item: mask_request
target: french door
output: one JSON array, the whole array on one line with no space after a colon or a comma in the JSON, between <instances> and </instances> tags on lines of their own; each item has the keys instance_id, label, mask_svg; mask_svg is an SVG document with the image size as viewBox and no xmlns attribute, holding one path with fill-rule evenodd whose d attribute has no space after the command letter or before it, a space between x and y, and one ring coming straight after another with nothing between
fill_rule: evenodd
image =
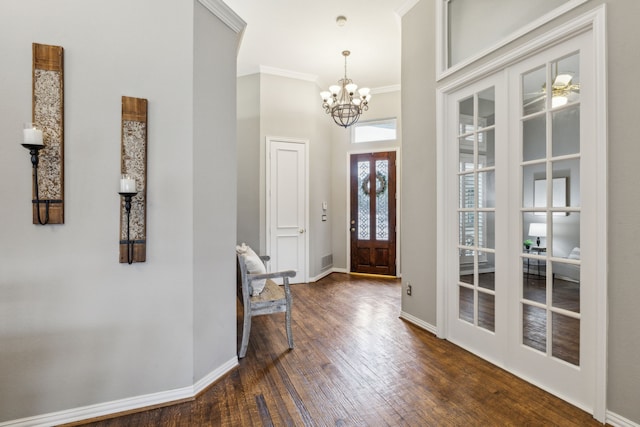
<instances>
[{"instance_id":1,"label":"french door","mask_svg":"<svg viewBox=\"0 0 640 427\"><path fill-rule=\"evenodd\" d=\"M448 259L448 269L451 273L452 283L448 288L449 312L449 339L471 348L474 352L500 365L503 351L503 338L506 334L506 255L508 248L507 235L496 225L508 223L508 216L500 201L508 191L506 172L504 166L508 160L502 143L506 138L507 112L503 101L507 96L501 75L494 75L455 93L450 101L447 116L453 119L448 138L449 158L449 194L450 228L449 239L454 249Z\"/></svg>"},{"instance_id":2,"label":"french door","mask_svg":"<svg viewBox=\"0 0 640 427\"><path fill-rule=\"evenodd\" d=\"M351 209L350 230L351 254L350 268L351 272L396 276L396 152L378 152L373 153L352 154L350 158L350 205Z\"/></svg>"},{"instance_id":3,"label":"french door","mask_svg":"<svg viewBox=\"0 0 640 427\"><path fill-rule=\"evenodd\" d=\"M554 46L454 92L446 94L444 153L445 232L444 285L446 292L446 338L586 410L592 411L596 403L596 332L599 312L596 297L599 285L596 276L598 242L596 229L605 226L598 220L598 193L584 189L598 188L597 166L594 57L588 32Z\"/></svg>"}]
</instances>

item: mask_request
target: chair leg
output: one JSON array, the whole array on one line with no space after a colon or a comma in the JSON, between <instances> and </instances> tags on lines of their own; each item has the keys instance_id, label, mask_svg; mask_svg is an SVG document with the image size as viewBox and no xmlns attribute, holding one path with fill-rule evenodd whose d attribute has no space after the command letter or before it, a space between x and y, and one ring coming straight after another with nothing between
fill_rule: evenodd
<instances>
[{"instance_id":1,"label":"chair leg","mask_svg":"<svg viewBox=\"0 0 640 427\"><path fill-rule=\"evenodd\" d=\"M243 318L243 332L242 337L241 346L238 357L241 358L245 357L248 345L249 338L251 327L251 315L245 311Z\"/></svg>"},{"instance_id":2,"label":"chair leg","mask_svg":"<svg viewBox=\"0 0 640 427\"><path fill-rule=\"evenodd\" d=\"M286 321L286 329L288 341L289 348L292 349L294 348L293 338L291 324L291 303L290 298L287 302L287 308L285 317Z\"/></svg>"}]
</instances>

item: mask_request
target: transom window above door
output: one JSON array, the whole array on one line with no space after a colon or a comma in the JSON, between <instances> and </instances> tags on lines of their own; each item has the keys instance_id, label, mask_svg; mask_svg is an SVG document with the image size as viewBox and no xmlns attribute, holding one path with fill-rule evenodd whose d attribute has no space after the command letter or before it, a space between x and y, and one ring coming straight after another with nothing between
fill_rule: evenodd
<instances>
[{"instance_id":1,"label":"transom window above door","mask_svg":"<svg viewBox=\"0 0 640 427\"><path fill-rule=\"evenodd\" d=\"M364 121L357 123L352 126L351 142L354 144L370 142L388 141L397 140L397 119L393 118L388 119L368 121Z\"/></svg>"},{"instance_id":2,"label":"transom window above door","mask_svg":"<svg viewBox=\"0 0 640 427\"><path fill-rule=\"evenodd\" d=\"M438 80L458 70L514 40L528 33L587 1L583 0L492 0L491 7L487 7L487 2L475 0L439 0L437 4L437 21L436 38ZM510 18L505 20L505 15Z\"/></svg>"}]
</instances>

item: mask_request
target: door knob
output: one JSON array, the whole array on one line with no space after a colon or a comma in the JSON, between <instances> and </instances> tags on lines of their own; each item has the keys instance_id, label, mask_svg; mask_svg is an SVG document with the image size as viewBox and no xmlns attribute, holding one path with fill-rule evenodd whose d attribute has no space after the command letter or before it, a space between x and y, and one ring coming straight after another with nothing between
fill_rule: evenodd
<instances>
[{"instance_id":1,"label":"door knob","mask_svg":"<svg viewBox=\"0 0 640 427\"><path fill-rule=\"evenodd\" d=\"M301 233L302 235L305 231L305 229L301 228L299 230L300 235Z\"/></svg>"},{"instance_id":2,"label":"door knob","mask_svg":"<svg viewBox=\"0 0 640 427\"><path fill-rule=\"evenodd\" d=\"M355 224L355 220L351 220L351 223L352 225Z\"/></svg>"},{"instance_id":3,"label":"door knob","mask_svg":"<svg viewBox=\"0 0 640 427\"><path fill-rule=\"evenodd\" d=\"M356 230L353 226L350 230L353 232L357 231Z\"/></svg>"}]
</instances>

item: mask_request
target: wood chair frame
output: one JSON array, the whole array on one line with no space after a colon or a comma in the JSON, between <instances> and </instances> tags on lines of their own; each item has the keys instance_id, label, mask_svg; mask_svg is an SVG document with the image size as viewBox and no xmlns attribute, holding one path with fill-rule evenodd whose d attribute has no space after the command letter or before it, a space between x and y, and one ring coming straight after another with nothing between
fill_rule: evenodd
<instances>
[{"instance_id":1,"label":"wood chair frame","mask_svg":"<svg viewBox=\"0 0 640 427\"><path fill-rule=\"evenodd\" d=\"M242 339L238 357L243 359L246 355L251 327L251 321L253 316L272 314L281 312L285 312L285 320L289 349L294 349L293 337L291 327L292 298L290 289L289 278L294 277L297 273L292 270L261 274L252 274L248 272L246 264L246 254L237 254L241 288L241 299L244 307L243 314L243 328ZM252 296L252 281L266 279L265 289L257 296ZM283 282L282 287L271 279L282 278ZM270 260L270 256L260 256L263 263Z\"/></svg>"}]
</instances>

